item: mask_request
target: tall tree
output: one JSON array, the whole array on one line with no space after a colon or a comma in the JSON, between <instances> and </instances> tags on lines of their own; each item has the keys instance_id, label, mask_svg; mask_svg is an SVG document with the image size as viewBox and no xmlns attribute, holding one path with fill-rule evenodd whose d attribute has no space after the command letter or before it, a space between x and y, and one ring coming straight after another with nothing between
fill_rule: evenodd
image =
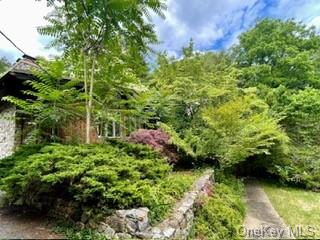
<instances>
[{"instance_id":1,"label":"tall tree","mask_svg":"<svg viewBox=\"0 0 320 240\"><path fill-rule=\"evenodd\" d=\"M163 16L162 10L166 9L163 0L126 0L122 1L112 0L78 0L62 1L48 0L48 4L54 7L55 11L46 18L50 25L40 28L40 33L53 36L56 39L51 43L55 46L58 46L65 50L66 55L73 56L75 64L81 62L82 64L80 73L84 82L84 90L87 96L85 101L86 109L86 142L90 144L90 133L92 117L94 89L95 78L97 73L97 61L105 55L108 55L112 49L108 48L113 41L120 41L124 52L133 47L141 54L148 52L149 43L156 43L156 36L152 24L146 21L145 18L150 19L150 10L159 15Z\"/></svg>"},{"instance_id":2,"label":"tall tree","mask_svg":"<svg viewBox=\"0 0 320 240\"><path fill-rule=\"evenodd\" d=\"M241 79L241 85L246 87L251 86L264 85L273 88L283 85L290 89L300 89L309 86L320 87L320 76L318 67L319 61L320 37L312 26L311 28L291 20L286 21L266 19L258 23L250 30L242 34L239 38L239 44L233 50L233 55L238 66L242 69L243 75Z\"/></svg>"}]
</instances>

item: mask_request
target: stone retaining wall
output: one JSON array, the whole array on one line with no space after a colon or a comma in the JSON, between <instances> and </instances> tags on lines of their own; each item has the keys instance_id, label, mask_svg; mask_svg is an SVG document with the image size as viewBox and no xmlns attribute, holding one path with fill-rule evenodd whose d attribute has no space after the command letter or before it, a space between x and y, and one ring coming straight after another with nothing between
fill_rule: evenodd
<instances>
[{"instance_id":1,"label":"stone retaining wall","mask_svg":"<svg viewBox=\"0 0 320 240\"><path fill-rule=\"evenodd\" d=\"M142 208L126 210L119 210L112 216L106 218L105 221L101 222L98 228L98 231L109 239L127 239L131 238L148 239L186 239L193 224L194 218L194 208L197 203L202 197L211 195L214 181L213 170L207 170L193 185L191 191L187 192L183 198L174 207L172 213L166 220L155 226L151 226L148 217L149 208Z\"/></svg>"},{"instance_id":2,"label":"stone retaining wall","mask_svg":"<svg viewBox=\"0 0 320 240\"><path fill-rule=\"evenodd\" d=\"M12 154L14 150L15 142L15 134L16 124L15 117L16 111L14 107L9 107L2 110L0 108L0 159L4 158Z\"/></svg>"}]
</instances>

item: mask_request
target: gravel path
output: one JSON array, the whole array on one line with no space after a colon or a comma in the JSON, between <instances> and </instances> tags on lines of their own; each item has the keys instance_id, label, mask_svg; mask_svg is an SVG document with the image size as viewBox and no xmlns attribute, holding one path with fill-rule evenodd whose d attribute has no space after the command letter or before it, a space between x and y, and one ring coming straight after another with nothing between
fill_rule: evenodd
<instances>
[{"instance_id":1,"label":"gravel path","mask_svg":"<svg viewBox=\"0 0 320 240\"><path fill-rule=\"evenodd\" d=\"M266 194L262 188L257 182L253 180L246 181L246 194L247 210L247 214L245 219L244 228L245 239L294 239L293 235L288 227L284 223L272 205Z\"/></svg>"},{"instance_id":2,"label":"gravel path","mask_svg":"<svg viewBox=\"0 0 320 240\"><path fill-rule=\"evenodd\" d=\"M52 229L50 225L47 220L42 217L31 215L27 215L16 212L6 209L0 209L0 239L63 239L64 237L60 234L55 233L50 229Z\"/></svg>"}]
</instances>

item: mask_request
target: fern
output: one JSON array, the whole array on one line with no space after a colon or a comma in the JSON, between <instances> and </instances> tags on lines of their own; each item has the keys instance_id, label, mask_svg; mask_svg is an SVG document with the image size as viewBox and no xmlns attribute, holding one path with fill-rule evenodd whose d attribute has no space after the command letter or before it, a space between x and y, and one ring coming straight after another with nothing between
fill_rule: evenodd
<instances>
[{"instance_id":1,"label":"fern","mask_svg":"<svg viewBox=\"0 0 320 240\"><path fill-rule=\"evenodd\" d=\"M80 115L81 111L77 106L81 93L63 76L65 67L62 60L46 61L43 60L38 62L41 68L36 68L32 70L34 76L36 76L36 79L26 81L27 87L28 85L30 89L22 91L26 99L21 99L11 96L4 97L3 100L15 105L20 112L32 119L35 127L28 138L33 139L31 136L40 135L45 136L50 139L57 139L56 130L64 126L74 118Z\"/></svg>"}]
</instances>

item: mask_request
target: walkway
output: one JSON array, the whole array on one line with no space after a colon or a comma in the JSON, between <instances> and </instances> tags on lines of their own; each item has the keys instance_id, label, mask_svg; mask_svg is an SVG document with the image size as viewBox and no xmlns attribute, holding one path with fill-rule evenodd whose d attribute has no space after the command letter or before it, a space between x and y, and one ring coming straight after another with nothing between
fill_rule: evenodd
<instances>
[{"instance_id":1,"label":"walkway","mask_svg":"<svg viewBox=\"0 0 320 240\"><path fill-rule=\"evenodd\" d=\"M5 209L0 209L0 239L63 239L63 236L59 234L53 232L51 227L48 223L47 220L41 217L32 215L25 215Z\"/></svg>"},{"instance_id":2,"label":"walkway","mask_svg":"<svg viewBox=\"0 0 320 240\"><path fill-rule=\"evenodd\" d=\"M266 194L256 181L252 180L246 182L246 191L247 213L244 226L244 233L246 239L294 239L289 228L286 226L272 205Z\"/></svg>"}]
</instances>

